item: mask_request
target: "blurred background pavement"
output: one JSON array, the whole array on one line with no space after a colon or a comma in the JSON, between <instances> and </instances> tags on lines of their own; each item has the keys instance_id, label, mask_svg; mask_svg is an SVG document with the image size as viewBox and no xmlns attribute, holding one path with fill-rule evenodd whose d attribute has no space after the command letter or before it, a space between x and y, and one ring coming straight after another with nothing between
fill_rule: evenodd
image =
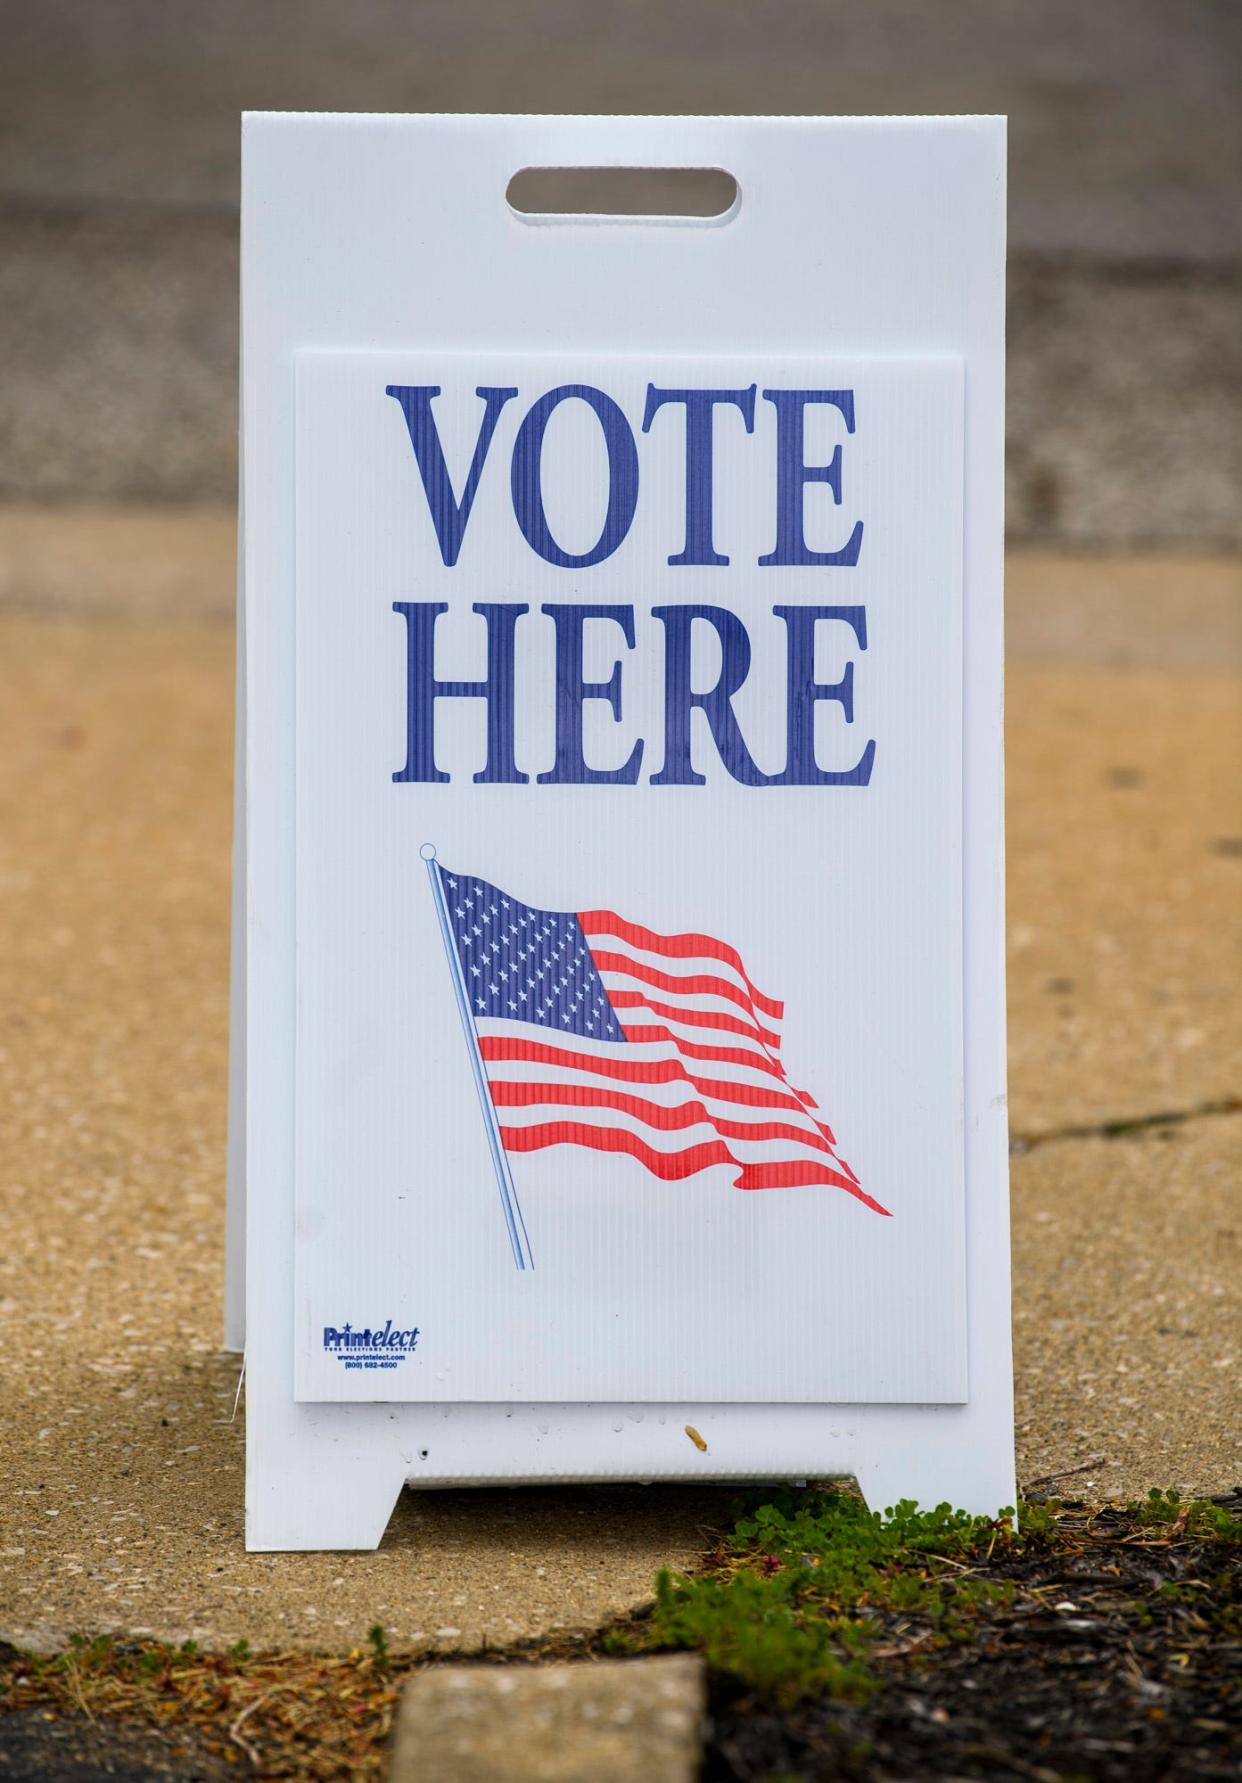
<instances>
[{"instance_id":1,"label":"blurred background pavement","mask_svg":"<svg viewBox=\"0 0 1242 1783\"><path fill-rule=\"evenodd\" d=\"M420 0L0 0L0 501L231 503L235 492L238 139L242 108L742 113L1005 112L1011 120L1009 536L1059 546L1242 545L1239 296L1242 271L1242 7L1230 0L664 0Z\"/></svg>"}]
</instances>

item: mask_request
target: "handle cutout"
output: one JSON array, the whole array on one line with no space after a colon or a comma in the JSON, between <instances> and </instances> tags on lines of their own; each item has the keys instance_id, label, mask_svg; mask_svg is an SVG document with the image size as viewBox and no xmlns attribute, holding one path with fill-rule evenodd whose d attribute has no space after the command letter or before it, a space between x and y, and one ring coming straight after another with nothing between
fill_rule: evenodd
<instances>
[{"instance_id":1,"label":"handle cutout","mask_svg":"<svg viewBox=\"0 0 1242 1783\"><path fill-rule=\"evenodd\" d=\"M529 224L579 220L720 223L729 222L741 204L737 180L724 169L668 167L531 167L521 168L510 181L505 196L514 214Z\"/></svg>"}]
</instances>

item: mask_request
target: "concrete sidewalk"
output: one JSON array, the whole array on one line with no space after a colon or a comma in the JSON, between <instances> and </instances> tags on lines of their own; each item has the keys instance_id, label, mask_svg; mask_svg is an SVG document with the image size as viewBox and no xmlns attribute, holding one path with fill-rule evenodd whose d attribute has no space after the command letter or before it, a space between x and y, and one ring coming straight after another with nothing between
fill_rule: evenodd
<instances>
[{"instance_id":1,"label":"concrete sidewalk","mask_svg":"<svg viewBox=\"0 0 1242 1783\"><path fill-rule=\"evenodd\" d=\"M0 500L231 501L236 490L239 128L242 109L829 115L1005 112L1010 120L1008 522L1012 539L1064 546L1242 547L1242 440L1236 395L1242 384L1242 210L1236 200L1242 152L1242 10L1216 0L1031 0L1024 5L965 0L940 8L909 0L781 0L763 7L719 0L616 0L606 8L572 0L419 0L265 0L56 0L6 0L0 85Z\"/></svg>"},{"instance_id":2,"label":"concrete sidewalk","mask_svg":"<svg viewBox=\"0 0 1242 1783\"><path fill-rule=\"evenodd\" d=\"M87 616L0 615L2 898L7 947L0 959L0 1099L8 1228L0 1269L0 1400L8 1487L0 1503L0 1637L56 1646L75 1628L264 1647L353 1645L379 1620L395 1647L467 1651L560 1629L586 1629L647 1599L657 1566L691 1564L725 1514L729 1494L686 1488L407 1494L377 1555L245 1555L242 1551L242 1425L231 1421L237 1362L219 1354L227 1002L232 636L227 624L117 617L86 604ZM1237 677L1222 668L1135 666L1131 631L1112 641L1097 633L1094 663L1015 660L1009 676L1010 982L1019 1472L1024 1482L1069 1469L1065 1489L1127 1496L1157 1485L1202 1492L1230 1488L1242 1472L1238 1427L1242 1116L1242 1030L1234 991L1242 891L1242 708ZM1041 558L1015 566L1036 612L1108 605L1099 582L1141 580L1152 567ZM1230 568L1164 565L1171 601L1152 600L1145 656L1159 663L1167 648L1156 617L1196 601L1228 631ZM208 571L192 530L182 540L186 587Z\"/></svg>"}]
</instances>

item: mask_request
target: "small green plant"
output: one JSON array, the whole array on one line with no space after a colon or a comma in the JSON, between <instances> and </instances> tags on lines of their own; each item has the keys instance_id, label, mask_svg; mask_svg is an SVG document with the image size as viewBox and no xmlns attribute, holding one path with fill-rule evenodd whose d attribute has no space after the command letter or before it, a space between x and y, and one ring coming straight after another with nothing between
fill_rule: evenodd
<instances>
[{"instance_id":1,"label":"small green plant","mask_svg":"<svg viewBox=\"0 0 1242 1783\"><path fill-rule=\"evenodd\" d=\"M1187 1527L1193 1535L1232 1545L1242 1544L1242 1520L1231 1515L1229 1511L1208 1501L1198 1501L1192 1505Z\"/></svg>"},{"instance_id":2,"label":"small green plant","mask_svg":"<svg viewBox=\"0 0 1242 1783\"><path fill-rule=\"evenodd\" d=\"M1156 1526L1171 1524L1177 1520L1181 1507L1180 1497L1176 1490L1152 1488L1144 1502L1132 1501L1126 1507L1128 1516L1141 1525Z\"/></svg>"},{"instance_id":3,"label":"small green plant","mask_svg":"<svg viewBox=\"0 0 1242 1783\"><path fill-rule=\"evenodd\" d=\"M227 1649L227 1656L236 1663L243 1663L252 1657L252 1651L249 1641L243 1637Z\"/></svg>"},{"instance_id":4,"label":"small green plant","mask_svg":"<svg viewBox=\"0 0 1242 1783\"><path fill-rule=\"evenodd\" d=\"M371 1663L374 1673L380 1677L386 1677L391 1667L391 1659L387 1637L381 1624L375 1622L368 1631L367 1638L371 1651Z\"/></svg>"},{"instance_id":5,"label":"small green plant","mask_svg":"<svg viewBox=\"0 0 1242 1783\"><path fill-rule=\"evenodd\" d=\"M81 1634L72 1634L66 1652L58 1656L57 1663L64 1669L79 1673L94 1672L105 1668L111 1660L115 1643L111 1635L103 1635L89 1639Z\"/></svg>"},{"instance_id":6,"label":"small green plant","mask_svg":"<svg viewBox=\"0 0 1242 1783\"><path fill-rule=\"evenodd\" d=\"M1060 1539L1061 1504L1025 1505L987 1518L953 1510L947 1503L925 1512L906 1500L880 1515L846 1492L789 1490L745 1503L708 1576L692 1578L660 1573L653 1610L645 1621L612 1631L603 1644L611 1653L671 1647L698 1649L714 1669L736 1676L761 1697L785 1706L818 1694L862 1704L880 1685L872 1662L888 1654L921 1651L972 1638L991 1610L1013 1603L1017 1587L1012 1577L998 1577L990 1563L1049 1549ZM1235 1543L1242 1539L1242 1524L1226 1510L1205 1500L1184 1503L1174 1491L1154 1491L1126 1511L1133 1525L1162 1541L1186 1539L1206 1543ZM1158 1601L1180 1604L1205 1595L1171 1589L1158 1593Z\"/></svg>"},{"instance_id":7,"label":"small green plant","mask_svg":"<svg viewBox=\"0 0 1242 1783\"><path fill-rule=\"evenodd\" d=\"M662 1571L657 1580L657 1600L652 1622L660 1644L702 1651L710 1667L740 1676L764 1698L791 1704L807 1694L823 1694L863 1703L873 1692L877 1683L857 1650L868 1645L860 1630L838 1618L810 1615L794 1581L741 1570L726 1580L691 1581Z\"/></svg>"},{"instance_id":8,"label":"small green plant","mask_svg":"<svg viewBox=\"0 0 1242 1783\"><path fill-rule=\"evenodd\" d=\"M1042 1504L1021 1502L1018 1511L1018 1520L1020 1532L1027 1543L1049 1544L1056 1534L1058 1514L1061 1508L1058 1500L1052 1500Z\"/></svg>"},{"instance_id":9,"label":"small green plant","mask_svg":"<svg viewBox=\"0 0 1242 1783\"><path fill-rule=\"evenodd\" d=\"M608 1644L611 1651L632 1650L635 1645L692 1648L703 1652L710 1666L739 1677L761 1697L787 1705L814 1694L863 1703L880 1685L869 1658L885 1632L885 1618L919 1629L919 1639L957 1640L983 1610L1012 1598L1012 1585L975 1577L973 1564L1019 1541L1009 1510L993 1518L972 1516L943 1505L926 1512L907 1500L880 1515L844 1492L786 1491L745 1507L726 1543L724 1565L714 1577L693 1579L661 1573L652 1615L639 1631L618 1632Z\"/></svg>"},{"instance_id":10,"label":"small green plant","mask_svg":"<svg viewBox=\"0 0 1242 1783\"><path fill-rule=\"evenodd\" d=\"M1140 1526L1156 1529L1171 1529L1197 1539L1235 1544L1242 1541L1242 1521L1232 1516L1228 1510L1207 1500L1183 1501L1176 1490L1152 1488L1144 1501L1131 1501L1126 1508L1127 1515Z\"/></svg>"}]
</instances>

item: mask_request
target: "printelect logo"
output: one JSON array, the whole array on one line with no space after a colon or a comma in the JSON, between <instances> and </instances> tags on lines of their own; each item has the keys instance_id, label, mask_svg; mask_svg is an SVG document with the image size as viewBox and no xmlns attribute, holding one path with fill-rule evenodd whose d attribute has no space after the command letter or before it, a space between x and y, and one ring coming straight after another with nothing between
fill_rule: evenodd
<instances>
[{"instance_id":1,"label":"printelect logo","mask_svg":"<svg viewBox=\"0 0 1242 1783\"><path fill-rule=\"evenodd\" d=\"M346 1368L394 1368L417 1347L419 1328L395 1328L390 1317L383 1326L355 1329L349 1322L340 1327L328 1326L323 1327L323 1347L326 1354L338 1356Z\"/></svg>"}]
</instances>

